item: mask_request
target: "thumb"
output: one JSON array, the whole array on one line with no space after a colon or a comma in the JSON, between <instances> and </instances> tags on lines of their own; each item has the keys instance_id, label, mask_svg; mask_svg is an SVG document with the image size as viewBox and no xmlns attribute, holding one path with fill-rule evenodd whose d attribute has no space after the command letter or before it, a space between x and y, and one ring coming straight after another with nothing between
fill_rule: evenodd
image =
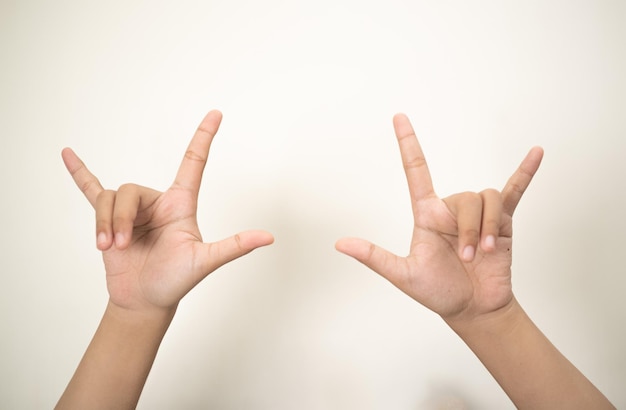
<instances>
[{"instance_id":1,"label":"thumb","mask_svg":"<svg viewBox=\"0 0 626 410\"><path fill-rule=\"evenodd\" d=\"M397 269L400 264L400 257L366 240L355 238L342 238L336 242L335 247L338 251L352 257L379 274L388 280L392 283L396 284L399 273Z\"/></svg>"},{"instance_id":2,"label":"thumb","mask_svg":"<svg viewBox=\"0 0 626 410\"><path fill-rule=\"evenodd\" d=\"M242 232L216 242L199 244L201 249L198 255L201 258L198 264L199 270L205 276L214 271L223 265L248 253L257 248L269 245L274 242L274 236L268 232L256 230Z\"/></svg>"}]
</instances>

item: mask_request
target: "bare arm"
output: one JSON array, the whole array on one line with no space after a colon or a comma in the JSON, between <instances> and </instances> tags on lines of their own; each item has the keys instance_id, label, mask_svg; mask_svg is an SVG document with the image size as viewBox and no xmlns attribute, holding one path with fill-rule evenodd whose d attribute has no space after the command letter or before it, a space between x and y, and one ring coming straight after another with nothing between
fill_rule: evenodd
<instances>
[{"instance_id":1,"label":"bare arm","mask_svg":"<svg viewBox=\"0 0 626 410\"><path fill-rule=\"evenodd\" d=\"M447 321L453 330L459 335L478 357L519 409L611 409L615 408L602 393L548 340L527 315L514 298L509 305L497 312L468 321Z\"/></svg>"},{"instance_id":2,"label":"bare arm","mask_svg":"<svg viewBox=\"0 0 626 410\"><path fill-rule=\"evenodd\" d=\"M68 170L96 212L96 244L103 254L105 266L109 301L101 322L74 375L58 403L56 409L130 409L135 408L163 337L183 296L210 273L225 263L244 255L258 247L271 244L274 238L265 231L246 231L217 242L204 243L198 228L196 217L198 193L211 142L217 131L221 120L221 113L213 110L205 117L191 141L172 186L164 193L132 184L123 185L116 191L106 190L70 148L63 151L63 159Z\"/></svg>"},{"instance_id":3,"label":"bare arm","mask_svg":"<svg viewBox=\"0 0 626 410\"><path fill-rule=\"evenodd\" d=\"M478 193L466 192L441 199L435 194L426 160L408 118L398 114L394 119L394 126L408 183L414 219L414 229L408 256L400 257L365 240L352 238L341 239L335 244L338 250L360 261L387 279L402 291L441 316L466 343L484 364L519 409L539 409L614 408L601 392L561 354L539 330L521 308L513 295L511 283L512 219L514 211L540 164L543 154L542 148L533 148L501 191L488 189Z\"/></svg>"},{"instance_id":4,"label":"bare arm","mask_svg":"<svg viewBox=\"0 0 626 410\"><path fill-rule=\"evenodd\" d=\"M58 409L135 409L144 385L156 356L158 349L173 316L173 311L169 314L165 312L161 315L143 315L139 312L127 311L109 302L99 326L78 367L56 407Z\"/></svg>"}]
</instances>

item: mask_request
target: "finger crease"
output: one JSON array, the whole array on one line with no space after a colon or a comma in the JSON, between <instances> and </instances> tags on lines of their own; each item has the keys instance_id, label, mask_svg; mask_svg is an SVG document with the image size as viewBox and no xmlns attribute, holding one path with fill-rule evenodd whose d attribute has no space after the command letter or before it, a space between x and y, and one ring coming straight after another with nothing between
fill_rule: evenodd
<instances>
[{"instance_id":1,"label":"finger crease","mask_svg":"<svg viewBox=\"0 0 626 410\"><path fill-rule=\"evenodd\" d=\"M192 150L187 150L185 153L185 158L190 160L202 162L206 162L207 158L203 156L199 155L199 154Z\"/></svg>"}]
</instances>

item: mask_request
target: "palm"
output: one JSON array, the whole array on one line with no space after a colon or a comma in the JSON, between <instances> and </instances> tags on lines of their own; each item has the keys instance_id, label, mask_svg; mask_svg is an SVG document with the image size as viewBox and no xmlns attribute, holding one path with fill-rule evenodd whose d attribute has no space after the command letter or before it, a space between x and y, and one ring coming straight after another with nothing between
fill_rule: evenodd
<instances>
[{"instance_id":1,"label":"palm","mask_svg":"<svg viewBox=\"0 0 626 410\"><path fill-rule=\"evenodd\" d=\"M103 257L107 274L107 285L112 302L126 307L136 302L164 307L173 305L179 300L198 282L204 277L194 260L195 248L203 242L193 213L173 204L189 203L184 193L168 191L159 196L155 202L145 209L139 210L136 221L131 242L128 248L120 249L113 247L103 252ZM128 300L130 295L134 300Z\"/></svg>"},{"instance_id":2,"label":"palm","mask_svg":"<svg viewBox=\"0 0 626 410\"><path fill-rule=\"evenodd\" d=\"M274 240L269 233L261 231L247 231L214 243L203 243L196 219L198 193L210 146L221 120L221 113L213 111L206 116L191 141L172 186L164 193L131 184L124 185L117 191L104 190L97 179L70 149L64 150L63 155L66 166L76 182L96 211L98 238L98 247L102 250L107 276L107 285L111 302L122 307L135 309L175 307L179 300L200 281L218 267L261 246L269 244Z\"/></svg>"},{"instance_id":3,"label":"palm","mask_svg":"<svg viewBox=\"0 0 626 410\"><path fill-rule=\"evenodd\" d=\"M469 309L481 312L493 310L509 301L512 296L510 276L511 252L511 238L502 232L495 251L485 252L479 249L472 261L465 261L458 255L459 239L456 219L442 200L432 199L422 215L423 224L415 227L409 256L400 259L404 264L403 272L400 276L404 282L401 287L407 294L443 316L450 316Z\"/></svg>"},{"instance_id":4,"label":"palm","mask_svg":"<svg viewBox=\"0 0 626 410\"><path fill-rule=\"evenodd\" d=\"M442 200L435 194L424 156L408 119L403 116L395 116L394 123L409 187L414 218L414 227L409 256L399 257L369 242L359 239L343 239L336 244L339 250L357 259L383 276L408 295L445 318L466 315L474 316L493 311L505 305L512 299L511 278L512 213L540 163L541 150L532 150L501 193L494 190L486 190L479 194L465 193L453 195ZM493 244L486 241L487 236L493 238ZM469 254L464 253L469 246Z\"/></svg>"}]
</instances>

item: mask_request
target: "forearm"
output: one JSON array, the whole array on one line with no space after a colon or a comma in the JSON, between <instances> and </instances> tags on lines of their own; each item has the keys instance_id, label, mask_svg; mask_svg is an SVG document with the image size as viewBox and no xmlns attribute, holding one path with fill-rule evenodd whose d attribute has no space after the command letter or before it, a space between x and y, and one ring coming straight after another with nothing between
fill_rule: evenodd
<instances>
[{"instance_id":1,"label":"forearm","mask_svg":"<svg viewBox=\"0 0 626 410\"><path fill-rule=\"evenodd\" d=\"M461 322L447 321L456 333L460 336L486 367L519 409L595 409L614 408L602 393L566 358L554 346L536 326L514 298L506 308L489 316Z\"/></svg>"},{"instance_id":2,"label":"forearm","mask_svg":"<svg viewBox=\"0 0 626 410\"><path fill-rule=\"evenodd\" d=\"M74 375L57 405L55 409L134 409L137 403L163 337L173 317L175 311L146 313L124 310L109 303L106 309L101 322Z\"/></svg>"}]
</instances>

